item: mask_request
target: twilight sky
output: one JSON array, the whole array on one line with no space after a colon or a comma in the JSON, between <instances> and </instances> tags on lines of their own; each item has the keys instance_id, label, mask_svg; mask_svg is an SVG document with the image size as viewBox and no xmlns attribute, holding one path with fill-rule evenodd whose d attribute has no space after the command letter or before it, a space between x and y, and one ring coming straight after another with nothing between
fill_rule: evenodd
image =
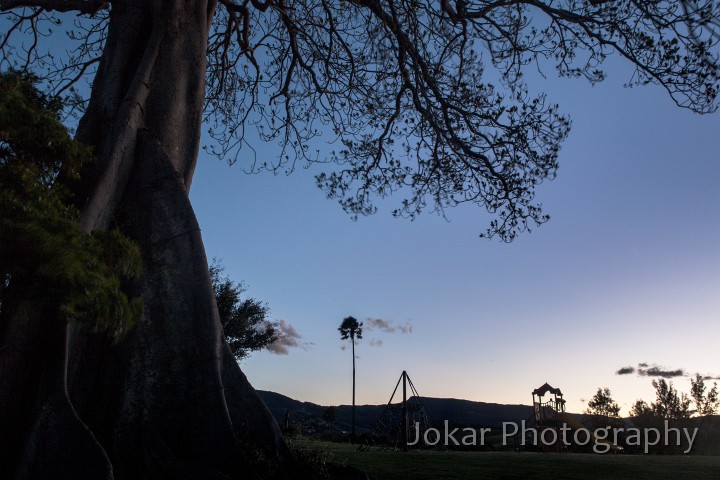
<instances>
[{"instance_id":1,"label":"twilight sky","mask_svg":"<svg viewBox=\"0 0 720 480\"><path fill-rule=\"evenodd\" d=\"M348 314L365 322L365 333L357 348L357 403L386 403L403 368L408 371L421 395L506 403L530 403L532 390L546 382L563 390L570 411L581 411L598 387L609 387L626 415L635 399L654 400L650 376L615 374L619 368L642 364L720 377L720 247L720 123L718 115L700 116L678 108L660 87L622 88L630 73L613 64L608 81L593 87L584 81L537 77L531 87L544 92L573 119L573 129L561 152L559 178L540 187L538 195L552 221L509 244L477 238L489 219L482 210L468 206L448 210L449 221L428 212L413 222L390 217L391 201L375 215L355 222L314 186L313 177L321 168L301 169L289 176L250 175L202 153L191 193L209 257L221 258L231 279L248 283L248 294L269 303L271 320L283 320L302 336L287 355L258 352L241 365L255 387L324 405L351 402L351 355L336 329ZM275 145L254 144L260 158L271 158L279 152ZM689 391L689 377L673 379L680 391Z\"/></svg>"},{"instance_id":2,"label":"twilight sky","mask_svg":"<svg viewBox=\"0 0 720 480\"><path fill-rule=\"evenodd\" d=\"M682 370L686 375L673 379L680 391L689 391L689 374L720 376L720 188L720 115L699 116L677 107L660 87L621 88L631 75L624 64L608 65L609 80L592 88L586 81L555 78L553 68L547 68L547 80L529 71L531 90L543 91L573 119L573 129L561 152L558 179L540 186L538 195L552 221L509 244L477 238L490 221L486 213L469 205L447 211L449 221L427 212L413 222L392 218L389 213L400 199L381 202L378 214L353 222L334 201L327 200L312 180L321 168L301 169L289 176L250 175L202 153L190 192L209 257L219 257L232 279L248 283L248 294L269 303L272 320L282 321L287 331L300 336L290 348L256 353L241 365L255 387L322 404L338 404L351 402L351 355L336 328L348 314L365 322L365 334L357 349L358 403L386 403L403 368L408 371L421 395L506 403L530 403L532 390L546 382L563 390L570 411L581 411L598 387L610 387L625 414L637 398L653 401L652 377L638 372ZM274 159L280 151L276 145L253 144L259 158ZM617 376L616 370L632 366L635 373ZM56 35L52 48L64 48Z\"/></svg>"},{"instance_id":3,"label":"twilight sky","mask_svg":"<svg viewBox=\"0 0 720 480\"><path fill-rule=\"evenodd\" d=\"M389 213L400 199L381 202L379 214L354 222L315 186L313 177L321 168L301 169L289 176L250 175L202 153L190 192L209 257L219 257L232 279L248 283L248 294L269 303L272 320L282 321L287 331L300 336L290 348L256 353L241 365L255 387L326 405L351 402L351 355L336 328L350 314L365 322L365 334L357 349L357 403L386 403L403 368L408 371L421 395L506 403L530 403L532 390L546 382L563 390L570 411L581 411L598 387L610 387L625 414L637 398L653 401L652 376L636 374L657 368L720 377L720 188L720 115L700 116L676 107L660 87L622 89L631 74L622 64L612 64L607 81L594 87L581 80L557 79L549 67L546 79L531 75L531 90L544 91L574 120L570 137L562 146L558 179L540 186L538 195L552 221L509 244L477 238L489 221L486 213L469 205L447 211L449 221L427 212L413 222L392 218ZM253 144L260 158L274 159L280 151L276 145ZM681 391L690 391L688 375L673 379ZM636 373L620 376L614 372L632 366Z\"/></svg>"}]
</instances>

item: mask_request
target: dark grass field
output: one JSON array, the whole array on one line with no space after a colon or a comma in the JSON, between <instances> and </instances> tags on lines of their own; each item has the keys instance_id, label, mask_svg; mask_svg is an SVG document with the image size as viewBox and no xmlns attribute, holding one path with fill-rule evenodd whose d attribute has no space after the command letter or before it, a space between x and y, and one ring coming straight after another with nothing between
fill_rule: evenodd
<instances>
[{"instance_id":1,"label":"dark grass field","mask_svg":"<svg viewBox=\"0 0 720 480\"><path fill-rule=\"evenodd\" d=\"M445 453L432 451L386 452L375 451L357 452L353 445L303 440L295 441L298 449L310 452L332 462L351 465L367 473L375 480L405 479L420 480L531 480L566 480L573 479L634 480L639 479L666 480L720 480L720 456L693 456L558 454L495 452L449 452Z\"/></svg>"}]
</instances>

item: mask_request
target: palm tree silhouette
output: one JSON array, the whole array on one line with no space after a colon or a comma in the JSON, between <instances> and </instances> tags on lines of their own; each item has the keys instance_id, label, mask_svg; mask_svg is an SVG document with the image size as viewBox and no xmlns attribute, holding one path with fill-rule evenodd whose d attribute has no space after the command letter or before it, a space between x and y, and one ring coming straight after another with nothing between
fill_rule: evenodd
<instances>
[{"instance_id":1,"label":"palm tree silhouette","mask_svg":"<svg viewBox=\"0 0 720 480\"><path fill-rule=\"evenodd\" d=\"M362 339L362 329L363 323L358 321L353 316L349 316L342 320L341 326L338 329L341 335L341 340L351 339L352 349L352 372L353 378L352 401L352 420L351 441L354 442L355 438L355 339Z\"/></svg>"}]
</instances>

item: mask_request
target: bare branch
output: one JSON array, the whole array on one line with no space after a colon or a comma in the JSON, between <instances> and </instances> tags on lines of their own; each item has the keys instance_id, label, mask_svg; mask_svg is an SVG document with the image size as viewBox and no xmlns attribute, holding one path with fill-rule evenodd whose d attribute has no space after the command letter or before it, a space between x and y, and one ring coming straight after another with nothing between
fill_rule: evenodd
<instances>
[{"instance_id":1,"label":"bare branch","mask_svg":"<svg viewBox=\"0 0 720 480\"><path fill-rule=\"evenodd\" d=\"M569 131L570 122L543 95L531 96L523 82L522 69L530 63L553 62L561 76L584 77L594 83L606 78L600 67L608 55L618 53L637 68L630 84L659 83L677 103L701 113L717 108L718 65L715 0L677 0L666 2L643 0L444 0L437 2L401 0L351 0L343 3L326 0L220 0L225 15L215 23L215 37L211 36L208 119L214 121L210 133L223 146L213 152L234 163L252 138L279 142L282 148L279 157L257 161L253 154L250 169L292 170L297 162L333 161L337 167L317 177L317 184L354 216L375 212L372 197L384 197L404 188L410 192L394 214L412 218L428 206L441 213L446 207L465 202L477 203L496 217L485 234L506 240L548 219L534 202L536 186L556 175L558 147ZM333 134L339 147L325 160L309 147L320 131ZM496 73L485 71L485 65L496 68ZM239 40L228 43L233 34Z\"/></svg>"},{"instance_id":2,"label":"bare branch","mask_svg":"<svg viewBox=\"0 0 720 480\"><path fill-rule=\"evenodd\" d=\"M207 150L231 163L241 162L248 171L290 172L297 166L321 162L333 165L316 179L318 184L353 216L375 212L374 200L405 191L395 215L413 218L427 207L441 214L449 207L467 202L476 204L493 217L486 235L511 240L517 233L547 220L534 196L538 185L555 177L560 144L569 132L570 122L543 94L531 94L524 82L524 68L553 66L560 76L582 77L593 83L606 79L601 65L611 55L618 55L634 68L629 85L659 84L677 104L703 114L717 109L720 86L720 25L717 0L347 0L219 0L208 38L205 123L213 140ZM40 8L32 15L8 12L9 32L0 39L1 58L45 67L44 78L58 92L65 92L81 78L93 75L106 35L106 12L75 25L80 47L67 57L44 56L37 41L55 25L42 7L67 10L72 4L88 11L110 1L0 1L2 7L32 5ZM275 141L281 148L277 156L258 158L252 144ZM25 38L19 47L8 40L9 35Z\"/></svg>"},{"instance_id":3,"label":"bare branch","mask_svg":"<svg viewBox=\"0 0 720 480\"><path fill-rule=\"evenodd\" d=\"M102 0L0 0L0 11L6 11L11 9L24 7L39 8L46 11L56 11L60 12L77 11L83 14L95 15L100 10L109 8L110 2Z\"/></svg>"}]
</instances>

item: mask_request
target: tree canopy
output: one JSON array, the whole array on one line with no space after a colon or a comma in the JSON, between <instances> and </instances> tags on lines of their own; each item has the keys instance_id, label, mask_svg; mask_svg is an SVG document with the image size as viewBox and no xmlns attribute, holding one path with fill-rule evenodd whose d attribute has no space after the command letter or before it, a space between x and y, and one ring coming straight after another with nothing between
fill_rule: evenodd
<instances>
[{"instance_id":1,"label":"tree canopy","mask_svg":"<svg viewBox=\"0 0 720 480\"><path fill-rule=\"evenodd\" d=\"M673 386L672 382L668 383L663 379L658 380L653 380L652 384L656 391L656 401L651 404L654 415L663 418L673 419L686 418L690 416L690 400L685 393L678 393L677 389Z\"/></svg>"},{"instance_id":2,"label":"tree canopy","mask_svg":"<svg viewBox=\"0 0 720 480\"><path fill-rule=\"evenodd\" d=\"M630 410L629 415L632 417L640 417L654 414L651 406L647 404L644 400L638 399L633 405Z\"/></svg>"},{"instance_id":3,"label":"tree canopy","mask_svg":"<svg viewBox=\"0 0 720 480\"><path fill-rule=\"evenodd\" d=\"M234 282L224 273L224 269L219 262L215 261L210 266L210 274L219 314L224 334L230 348L236 359L241 360L249 356L252 352L261 350L280 338L280 328L278 323L267 320L269 309L267 305L253 298L241 299L241 295L245 292L244 284Z\"/></svg>"},{"instance_id":4,"label":"tree canopy","mask_svg":"<svg viewBox=\"0 0 720 480\"><path fill-rule=\"evenodd\" d=\"M720 78L717 47L720 40L718 5L714 0L595 0L447 1L362 0L342 1L312 0L220 0L208 35L205 120L215 141L208 149L231 163L239 161L249 169L291 170L298 164L333 162L326 171L317 175L317 184L354 216L375 212L375 200L401 190L403 197L393 214L412 218L427 208L440 212L459 203L475 203L491 214L484 234L507 240L548 219L535 199L537 185L556 176L559 148L571 124L550 99L529 90L523 73L526 68L555 69L560 76L581 77L595 83L607 77L602 65L610 55L620 56L634 68L629 85L657 84L666 89L675 103L701 113L715 111ZM5 58L12 53L8 37L28 28L47 33L42 24L55 21L50 10L75 10L95 16L78 24L73 35L79 46L65 59L40 54L35 35L17 52L20 61L45 70L55 92L67 92L77 78L95 71L107 31L108 12L119 2L87 1L0 1L3 10L21 6L37 7L35 11L6 13L12 26L0 43ZM282 148L275 159L258 159L251 145L256 141L277 141ZM314 147L313 139L322 135L325 140L334 140L335 149L327 156Z\"/></svg>"},{"instance_id":5,"label":"tree canopy","mask_svg":"<svg viewBox=\"0 0 720 480\"><path fill-rule=\"evenodd\" d=\"M679 393L671 381L669 384L664 378L657 380L653 380L652 384L655 389L656 396L656 400L649 404L643 400L637 400L630 411L630 416L637 416L650 415L661 418L670 419L680 419L690 417L692 412L690 409L690 398L684 393Z\"/></svg>"},{"instance_id":6,"label":"tree canopy","mask_svg":"<svg viewBox=\"0 0 720 480\"><path fill-rule=\"evenodd\" d=\"M353 343L357 339L362 339L362 329L363 323L351 316L348 316L343 319L341 326L337 328L341 335L341 339L345 340L349 338Z\"/></svg>"},{"instance_id":7,"label":"tree canopy","mask_svg":"<svg viewBox=\"0 0 720 480\"><path fill-rule=\"evenodd\" d=\"M83 322L118 337L128 331L141 316L142 304L139 298L129 297L123 290L123 282L139 276L142 269L138 247L117 230L88 234L80 230L77 224L78 210L72 206L68 189L62 180L77 178L80 168L92 158L91 150L71 139L58 117L61 103L38 92L34 84L38 79L15 72L0 73L0 280L0 312L8 308L5 295L22 288L37 301L57 303L65 320Z\"/></svg>"},{"instance_id":8,"label":"tree canopy","mask_svg":"<svg viewBox=\"0 0 720 480\"><path fill-rule=\"evenodd\" d=\"M588 408L585 413L610 417L618 417L619 415L620 408L617 403L613 399L609 388L605 387L606 388L598 388L596 393L588 402Z\"/></svg>"},{"instance_id":9,"label":"tree canopy","mask_svg":"<svg viewBox=\"0 0 720 480\"><path fill-rule=\"evenodd\" d=\"M716 414L720 405L720 399L718 394L717 383L715 382L710 390L707 390L705 383L705 379L700 374L696 374L695 378L691 378L691 390L690 395L695 405L697 415L701 416L714 415Z\"/></svg>"}]
</instances>

